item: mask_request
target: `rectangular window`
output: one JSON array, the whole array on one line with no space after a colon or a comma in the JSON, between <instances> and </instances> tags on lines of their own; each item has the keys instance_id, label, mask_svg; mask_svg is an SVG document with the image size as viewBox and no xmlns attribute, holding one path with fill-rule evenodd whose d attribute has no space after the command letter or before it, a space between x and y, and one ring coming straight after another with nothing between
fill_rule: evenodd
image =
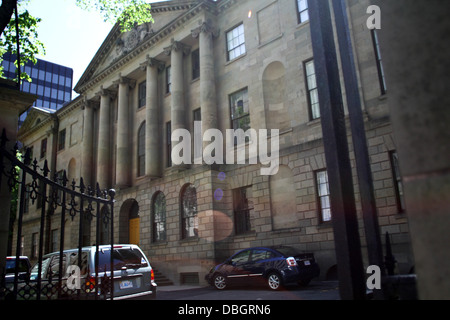
<instances>
[{"instance_id":1,"label":"rectangular window","mask_svg":"<svg viewBox=\"0 0 450 320\"><path fill-rule=\"evenodd\" d=\"M24 200L24 207L23 211L24 213L28 213L29 212L30 196L31 185L29 184L28 183L25 187Z\"/></svg>"},{"instance_id":2,"label":"rectangular window","mask_svg":"<svg viewBox=\"0 0 450 320\"><path fill-rule=\"evenodd\" d=\"M30 148L29 146L30 153L30 157L31 161L34 161L34 148L32 145Z\"/></svg>"},{"instance_id":3,"label":"rectangular window","mask_svg":"<svg viewBox=\"0 0 450 320\"><path fill-rule=\"evenodd\" d=\"M45 191L46 193L46 185L43 180L40 180L39 182L39 186L36 203L36 207L37 209L41 209L43 205L44 193Z\"/></svg>"},{"instance_id":4,"label":"rectangular window","mask_svg":"<svg viewBox=\"0 0 450 320\"><path fill-rule=\"evenodd\" d=\"M192 66L192 80L198 79L200 76L200 62L199 53L199 49L192 51L191 57L192 61L191 60Z\"/></svg>"},{"instance_id":5,"label":"rectangular window","mask_svg":"<svg viewBox=\"0 0 450 320\"><path fill-rule=\"evenodd\" d=\"M319 96L317 87L317 83L314 62L314 60L311 60L304 63L307 91L308 93L308 101L310 117L310 120L314 120L320 118L320 113Z\"/></svg>"},{"instance_id":6,"label":"rectangular window","mask_svg":"<svg viewBox=\"0 0 450 320\"><path fill-rule=\"evenodd\" d=\"M51 83L52 81L52 73L48 71L46 71L45 77L45 81Z\"/></svg>"},{"instance_id":7,"label":"rectangular window","mask_svg":"<svg viewBox=\"0 0 450 320\"><path fill-rule=\"evenodd\" d=\"M197 158L201 157L203 153L203 148L202 144L200 144L194 143L194 137L191 138L193 139L192 143L194 147L194 160ZM193 110L193 118L194 122L199 121L201 121L201 108L200 108ZM194 128L194 123L193 126Z\"/></svg>"},{"instance_id":8,"label":"rectangular window","mask_svg":"<svg viewBox=\"0 0 450 320\"><path fill-rule=\"evenodd\" d=\"M145 175L145 171L146 169L145 165L146 155L145 151L146 133L146 123L142 124L138 132L138 177L141 177Z\"/></svg>"},{"instance_id":9,"label":"rectangular window","mask_svg":"<svg viewBox=\"0 0 450 320\"><path fill-rule=\"evenodd\" d=\"M47 138L46 138L41 141L41 148L40 152L41 150L40 157L41 159L45 158L47 153Z\"/></svg>"},{"instance_id":10,"label":"rectangular window","mask_svg":"<svg viewBox=\"0 0 450 320\"><path fill-rule=\"evenodd\" d=\"M141 108L145 106L146 104L146 83L145 81L141 83L140 83L138 91L139 99L139 103L138 108Z\"/></svg>"},{"instance_id":11,"label":"rectangular window","mask_svg":"<svg viewBox=\"0 0 450 320\"><path fill-rule=\"evenodd\" d=\"M171 79L171 66L168 66L166 69L166 94L171 93L172 82Z\"/></svg>"},{"instance_id":12,"label":"rectangular window","mask_svg":"<svg viewBox=\"0 0 450 320\"><path fill-rule=\"evenodd\" d=\"M296 0L297 2L298 21L299 25L301 23L303 23L309 20L308 1L306 0Z\"/></svg>"},{"instance_id":13,"label":"rectangular window","mask_svg":"<svg viewBox=\"0 0 450 320\"><path fill-rule=\"evenodd\" d=\"M171 167L172 165L171 153L172 153L171 135L172 131L171 127L171 123L169 120L166 125L166 134L167 144L166 148L167 160L167 167Z\"/></svg>"},{"instance_id":14,"label":"rectangular window","mask_svg":"<svg viewBox=\"0 0 450 320\"><path fill-rule=\"evenodd\" d=\"M326 170L316 171L316 181L318 193L318 203L320 215L321 222L326 222L331 221L332 217L331 216L330 195L328 179L328 175Z\"/></svg>"},{"instance_id":15,"label":"rectangular window","mask_svg":"<svg viewBox=\"0 0 450 320\"><path fill-rule=\"evenodd\" d=\"M49 87L44 87L44 96L49 98L51 95L51 88Z\"/></svg>"},{"instance_id":16,"label":"rectangular window","mask_svg":"<svg viewBox=\"0 0 450 320\"><path fill-rule=\"evenodd\" d=\"M60 185L63 185L64 181L64 170L62 170L57 172L57 180ZM57 202L61 203L63 199L63 191L61 189L57 189Z\"/></svg>"},{"instance_id":17,"label":"rectangular window","mask_svg":"<svg viewBox=\"0 0 450 320\"><path fill-rule=\"evenodd\" d=\"M398 212L401 213L405 211L405 205L403 188L402 177L401 177L399 164L398 155L396 151L394 151L390 153L390 155L392 171L394 182L395 193Z\"/></svg>"},{"instance_id":18,"label":"rectangular window","mask_svg":"<svg viewBox=\"0 0 450 320\"><path fill-rule=\"evenodd\" d=\"M242 129L246 132L250 127L249 101L248 96L248 89L246 88L235 93L230 95L229 100L230 98L231 119L232 123L232 127L234 130L238 129Z\"/></svg>"},{"instance_id":19,"label":"rectangular window","mask_svg":"<svg viewBox=\"0 0 450 320\"><path fill-rule=\"evenodd\" d=\"M50 252L54 252L58 250L58 229L53 229L55 230L51 230L51 244Z\"/></svg>"},{"instance_id":20,"label":"rectangular window","mask_svg":"<svg viewBox=\"0 0 450 320\"><path fill-rule=\"evenodd\" d=\"M38 242L39 234L37 233L33 233L32 235L31 252L31 258L37 258L38 256Z\"/></svg>"},{"instance_id":21,"label":"rectangular window","mask_svg":"<svg viewBox=\"0 0 450 320\"><path fill-rule=\"evenodd\" d=\"M73 87L72 86L72 78L70 77L66 77L65 86L69 88Z\"/></svg>"},{"instance_id":22,"label":"rectangular window","mask_svg":"<svg viewBox=\"0 0 450 320\"><path fill-rule=\"evenodd\" d=\"M246 53L245 40L244 30L244 26L245 25L241 24L226 33L227 47L227 60L230 61Z\"/></svg>"},{"instance_id":23,"label":"rectangular window","mask_svg":"<svg viewBox=\"0 0 450 320\"><path fill-rule=\"evenodd\" d=\"M195 109L193 112L193 115L194 121L201 121L201 108L197 108L199 109Z\"/></svg>"},{"instance_id":24,"label":"rectangular window","mask_svg":"<svg viewBox=\"0 0 450 320\"><path fill-rule=\"evenodd\" d=\"M66 101L64 102L67 102L71 100L71 92L67 92L67 90L64 95L65 96L64 100Z\"/></svg>"},{"instance_id":25,"label":"rectangular window","mask_svg":"<svg viewBox=\"0 0 450 320\"><path fill-rule=\"evenodd\" d=\"M39 74L38 79L44 81L45 79L45 71L43 70L39 70Z\"/></svg>"},{"instance_id":26,"label":"rectangular window","mask_svg":"<svg viewBox=\"0 0 450 320\"><path fill-rule=\"evenodd\" d=\"M377 33L375 29L371 30L371 31L373 43L375 54L376 61L379 79L381 93L382 95L386 94L387 89L384 70L382 60L381 54L378 37Z\"/></svg>"},{"instance_id":27,"label":"rectangular window","mask_svg":"<svg viewBox=\"0 0 450 320\"><path fill-rule=\"evenodd\" d=\"M30 85L30 89L29 93L34 94L36 94L37 90L37 85L35 83L31 83Z\"/></svg>"},{"instance_id":28,"label":"rectangular window","mask_svg":"<svg viewBox=\"0 0 450 320\"><path fill-rule=\"evenodd\" d=\"M62 90L58 90L58 98L57 98L62 104L64 101L64 91Z\"/></svg>"},{"instance_id":29,"label":"rectangular window","mask_svg":"<svg viewBox=\"0 0 450 320\"><path fill-rule=\"evenodd\" d=\"M66 139L66 129L64 129L59 132L58 141L58 151L65 149Z\"/></svg>"},{"instance_id":30,"label":"rectangular window","mask_svg":"<svg viewBox=\"0 0 450 320\"><path fill-rule=\"evenodd\" d=\"M249 197L251 193L252 186L242 187L244 188L233 189L233 207L234 211L235 233L238 234L242 234L251 231L250 215L250 211L253 210L253 206L251 205L251 201L249 201Z\"/></svg>"}]
</instances>

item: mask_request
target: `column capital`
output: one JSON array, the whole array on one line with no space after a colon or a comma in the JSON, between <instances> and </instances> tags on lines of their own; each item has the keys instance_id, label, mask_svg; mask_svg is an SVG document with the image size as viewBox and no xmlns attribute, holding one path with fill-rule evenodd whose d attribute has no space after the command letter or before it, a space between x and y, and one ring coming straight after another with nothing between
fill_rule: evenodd
<instances>
[{"instance_id":1,"label":"column capital","mask_svg":"<svg viewBox=\"0 0 450 320\"><path fill-rule=\"evenodd\" d=\"M204 22L200 22L200 23L199 27L195 28L196 29L191 30L191 34L193 38L198 38L201 32L202 33L208 33L212 34L213 37L218 37L219 35L219 29L215 27L211 21L212 20L208 20Z\"/></svg>"},{"instance_id":2,"label":"column capital","mask_svg":"<svg viewBox=\"0 0 450 320\"><path fill-rule=\"evenodd\" d=\"M113 82L113 83L115 86L119 86L121 84L128 84L131 89L134 89L136 85L136 80L130 78L124 77L119 74L119 79Z\"/></svg>"},{"instance_id":3,"label":"column capital","mask_svg":"<svg viewBox=\"0 0 450 320\"><path fill-rule=\"evenodd\" d=\"M102 86L100 90L100 91L95 94L97 96L95 97L107 96L111 98L109 99L114 99L116 95L116 92L112 90L106 89L105 90Z\"/></svg>"},{"instance_id":4,"label":"column capital","mask_svg":"<svg viewBox=\"0 0 450 320\"><path fill-rule=\"evenodd\" d=\"M146 67L155 67L159 70L157 71L163 71L165 67L165 63L161 61L151 57L147 55L147 57L146 61L140 64L140 67L142 71L144 71L148 68Z\"/></svg>"},{"instance_id":5,"label":"column capital","mask_svg":"<svg viewBox=\"0 0 450 320\"><path fill-rule=\"evenodd\" d=\"M182 43L183 42L177 41L175 41L172 37L171 44L169 47L164 48L164 52L167 56L171 55L172 51L181 51L184 55L188 55L190 53L191 47Z\"/></svg>"},{"instance_id":6,"label":"column capital","mask_svg":"<svg viewBox=\"0 0 450 320\"><path fill-rule=\"evenodd\" d=\"M85 96L81 105L81 109L84 110L89 108L95 110L98 106L98 102L94 101L95 100L90 100L86 97Z\"/></svg>"}]
</instances>

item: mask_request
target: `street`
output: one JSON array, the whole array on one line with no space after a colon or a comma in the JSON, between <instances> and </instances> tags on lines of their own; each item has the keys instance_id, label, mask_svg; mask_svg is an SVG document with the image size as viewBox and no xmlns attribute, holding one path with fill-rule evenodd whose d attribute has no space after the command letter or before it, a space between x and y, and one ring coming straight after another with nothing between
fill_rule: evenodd
<instances>
[{"instance_id":1,"label":"street","mask_svg":"<svg viewBox=\"0 0 450 320\"><path fill-rule=\"evenodd\" d=\"M219 291L212 287L186 287L186 290L181 287L158 287L157 300L192 300L190 301L219 300L229 301L238 300L249 300L253 301L266 300L339 300L338 281L312 281L308 286L304 287L295 286L289 287L279 291L273 291L263 287L235 287L227 289L223 291Z\"/></svg>"}]
</instances>

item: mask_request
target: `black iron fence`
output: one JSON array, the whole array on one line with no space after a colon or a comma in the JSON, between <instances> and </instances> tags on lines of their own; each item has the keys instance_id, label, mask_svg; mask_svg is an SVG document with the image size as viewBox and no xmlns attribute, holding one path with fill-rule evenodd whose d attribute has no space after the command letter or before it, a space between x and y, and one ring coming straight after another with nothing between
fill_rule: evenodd
<instances>
[{"instance_id":1,"label":"black iron fence","mask_svg":"<svg viewBox=\"0 0 450 320\"><path fill-rule=\"evenodd\" d=\"M32 159L31 150L27 149L23 157L18 157L17 143L13 150L6 150L7 137L4 129L0 141L0 186L6 186L11 191L17 189L17 213L14 229L15 256L9 257L10 266L14 266L8 272L8 268L0 277L0 299L25 300L58 299L114 299L114 277L110 276L113 269L113 255L110 253L110 266L99 266L99 251L107 250L113 253L114 233L114 190L101 190L97 184L95 188L85 185L83 179L69 181L65 171L59 174L55 173L51 178L47 160L41 168L36 159ZM28 249L22 239L25 214L30 215L29 206L37 202L35 214L39 230L36 246ZM70 219L78 230L78 247L65 250L66 220ZM22 272L20 264L23 249L36 251L37 261L30 272ZM52 219L57 219L59 214L60 226L58 235L59 243L49 246L48 222ZM95 244L89 248L85 247L86 243L86 236L91 234L90 222L95 221ZM50 254L50 249L55 250L56 245L58 250Z\"/></svg>"}]
</instances>

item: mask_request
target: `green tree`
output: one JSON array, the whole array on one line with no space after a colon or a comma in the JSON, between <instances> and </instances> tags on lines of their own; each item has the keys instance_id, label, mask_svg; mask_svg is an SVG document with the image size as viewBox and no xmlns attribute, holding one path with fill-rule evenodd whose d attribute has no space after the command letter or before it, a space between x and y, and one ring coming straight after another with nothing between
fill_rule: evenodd
<instances>
[{"instance_id":1,"label":"green tree","mask_svg":"<svg viewBox=\"0 0 450 320\"><path fill-rule=\"evenodd\" d=\"M19 40L21 67L23 67L28 61L32 61L35 65L37 61L36 55L41 54L45 54L45 48L43 43L38 38L37 27L41 19L32 16L24 6L28 1L28 0L18 2L18 20ZM5 52L10 52L17 56L17 44L16 19L15 15L12 15L9 20L0 37L0 61L1 63L1 58ZM20 79L23 80L31 81L31 77L24 72L21 72ZM0 75L3 75L3 68L0 64ZM18 62L16 61L16 69L18 66Z\"/></svg>"},{"instance_id":2,"label":"green tree","mask_svg":"<svg viewBox=\"0 0 450 320\"><path fill-rule=\"evenodd\" d=\"M123 32L130 31L135 26L145 23L154 22L151 13L151 5L144 0L75 0L77 5L81 8L87 10L94 10L101 14L105 22L119 23Z\"/></svg>"},{"instance_id":3,"label":"green tree","mask_svg":"<svg viewBox=\"0 0 450 320\"><path fill-rule=\"evenodd\" d=\"M0 7L0 63L5 52L10 52L17 55L16 34L16 21L14 11L17 5L18 9L18 22L21 65L22 66L29 61L36 63L37 61L35 56L39 54L45 54L45 48L43 43L38 40L37 26L41 19L32 16L26 9L26 5L30 0L2 0ZM85 10L95 10L102 16L105 22L119 23L123 32L129 31L137 25L145 23L154 22L151 13L151 5L145 0L64 0L67 1L75 1L76 5ZM22 72L20 76L20 80L32 80L26 73ZM0 77L4 74L0 65Z\"/></svg>"}]
</instances>

